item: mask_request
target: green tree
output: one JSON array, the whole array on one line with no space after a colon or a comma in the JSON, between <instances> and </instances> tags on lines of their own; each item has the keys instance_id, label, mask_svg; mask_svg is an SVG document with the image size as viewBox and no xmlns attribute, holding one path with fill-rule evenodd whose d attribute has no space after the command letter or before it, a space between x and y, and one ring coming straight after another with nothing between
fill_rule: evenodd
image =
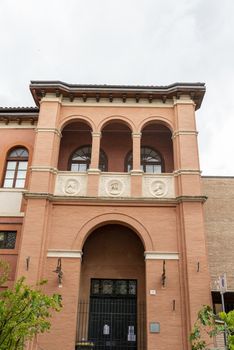
<instances>
[{"instance_id":1,"label":"green tree","mask_svg":"<svg viewBox=\"0 0 234 350\"><path fill-rule=\"evenodd\" d=\"M190 341L192 346L192 350L202 350L209 349L209 344L207 344L207 339L212 338L218 334L226 332L227 344L227 348L230 350L234 350L234 310L227 313L221 312L217 315L213 311L211 307L205 304L202 309L198 312L198 316L192 331L190 335ZM217 322L218 318L224 322ZM213 350L213 346L211 345L211 346Z\"/></svg>"},{"instance_id":2,"label":"green tree","mask_svg":"<svg viewBox=\"0 0 234 350\"><path fill-rule=\"evenodd\" d=\"M17 281L13 287L5 290L0 293L0 350L23 350L26 342L31 339L37 334L45 332L49 330L51 325L50 322L51 314L51 310L60 311L61 307L61 297L57 294L50 296L46 295L42 290L42 286L46 281L41 282L35 287L30 286L25 283L25 278L23 277ZM7 273L9 269L4 262L0 261L0 269L2 273L0 279L0 286L7 280Z\"/></svg>"}]
</instances>

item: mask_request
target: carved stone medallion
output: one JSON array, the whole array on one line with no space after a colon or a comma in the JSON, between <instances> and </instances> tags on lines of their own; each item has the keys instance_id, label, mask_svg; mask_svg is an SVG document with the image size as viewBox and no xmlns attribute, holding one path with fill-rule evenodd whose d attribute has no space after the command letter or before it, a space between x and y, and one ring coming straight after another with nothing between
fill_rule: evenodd
<instances>
[{"instance_id":1,"label":"carved stone medallion","mask_svg":"<svg viewBox=\"0 0 234 350\"><path fill-rule=\"evenodd\" d=\"M111 179L111 180L107 182L106 189L107 193L112 196L117 196L121 195L124 189L124 185L122 181L118 179Z\"/></svg>"},{"instance_id":2,"label":"carved stone medallion","mask_svg":"<svg viewBox=\"0 0 234 350\"><path fill-rule=\"evenodd\" d=\"M78 180L74 179L68 179L65 184L64 189L64 193L68 195L75 195L79 193L80 189L80 184Z\"/></svg>"},{"instance_id":3,"label":"carved stone medallion","mask_svg":"<svg viewBox=\"0 0 234 350\"><path fill-rule=\"evenodd\" d=\"M150 191L154 197L161 197L165 196L167 192L167 188L166 183L162 182L164 181L154 180L156 181L152 181L152 183L150 185Z\"/></svg>"}]
</instances>

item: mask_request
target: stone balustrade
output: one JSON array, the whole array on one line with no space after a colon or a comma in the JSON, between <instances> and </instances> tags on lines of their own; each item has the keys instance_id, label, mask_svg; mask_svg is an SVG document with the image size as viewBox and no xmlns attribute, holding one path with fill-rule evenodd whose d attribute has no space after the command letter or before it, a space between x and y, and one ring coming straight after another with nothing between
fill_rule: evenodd
<instances>
[{"instance_id":1,"label":"stone balustrade","mask_svg":"<svg viewBox=\"0 0 234 350\"><path fill-rule=\"evenodd\" d=\"M99 178L97 192L97 197L114 198L131 198L131 179L133 175L126 173L99 173ZM142 198L175 198L174 177L172 174L140 174L142 186L141 194ZM54 194L57 196L69 196L88 197L88 174L86 173L69 172L59 171L57 175Z\"/></svg>"}]
</instances>

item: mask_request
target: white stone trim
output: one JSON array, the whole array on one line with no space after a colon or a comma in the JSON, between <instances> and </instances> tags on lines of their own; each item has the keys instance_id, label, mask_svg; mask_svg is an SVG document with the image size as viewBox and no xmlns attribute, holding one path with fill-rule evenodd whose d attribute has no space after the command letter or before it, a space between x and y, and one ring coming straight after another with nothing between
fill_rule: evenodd
<instances>
[{"instance_id":1,"label":"white stone trim","mask_svg":"<svg viewBox=\"0 0 234 350\"><path fill-rule=\"evenodd\" d=\"M198 131L194 130L177 130L179 131L174 131L174 132L172 136L172 138L174 138L181 135L193 135L197 136L198 135Z\"/></svg>"},{"instance_id":2,"label":"white stone trim","mask_svg":"<svg viewBox=\"0 0 234 350\"><path fill-rule=\"evenodd\" d=\"M47 257L56 258L76 258L81 259L82 257L82 251L76 250L71 250L53 249L48 249L47 256Z\"/></svg>"},{"instance_id":3,"label":"white stone trim","mask_svg":"<svg viewBox=\"0 0 234 350\"><path fill-rule=\"evenodd\" d=\"M43 96L40 102L40 103L47 102L54 102L61 103L63 98L62 94L59 94L61 95L57 97L56 94L57 93L46 93L45 96Z\"/></svg>"},{"instance_id":4,"label":"white stone trim","mask_svg":"<svg viewBox=\"0 0 234 350\"><path fill-rule=\"evenodd\" d=\"M132 132L132 137L139 138L141 138L142 134L142 132Z\"/></svg>"},{"instance_id":5,"label":"white stone trim","mask_svg":"<svg viewBox=\"0 0 234 350\"><path fill-rule=\"evenodd\" d=\"M62 136L62 134L60 130L56 128L35 128L35 132L52 132L60 137Z\"/></svg>"},{"instance_id":6,"label":"white stone trim","mask_svg":"<svg viewBox=\"0 0 234 350\"><path fill-rule=\"evenodd\" d=\"M5 124L5 122L0 121L0 129L35 129L36 127L36 121L34 125L29 122L30 123L23 122L20 124L17 122L10 122L7 124Z\"/></svg>"},{"instance_id":7,"label":"white stone trim","mask_svg":"<svg viewBox=\"0 0 234 350\"><path fill-rule=\"evenodd\" d=\"M89 168L87 171L88 174L101 174L101 170L97 168Z\"/></svg>"},{"instance_id":8,"label":"white stone trim","mask_svg":"<svg viewBox=\"0 0 234 350\"><path fill-rule=\"evenodd\" d=\"M142 176L144 173L144 171L143 171L139 169L140 170L134 169L130 171L130 175L133 176Z\"/></svg>"},{"instance_id":9,"label":"white stone trim","mask_svg":"<svg viewBox=\"0 0 234 350\"><path fill-rule=\"evenodd\" d=\"M28 168L32 171L37 172L50 172L54 174L57 174L58 173L58 169L54 167L40 166L31 166Z\"/></svg>"},{"instance_id":10,"label":"white stone trim","mask_svg":"<svg viewBox=\"0 0 234 350\"><path fill-rule=\"evenodd\" d=\"M100 132L92 132L92 136L95 137L101 137L102 135L102 133Z\"/></svg>"},{"instance_id":11,"label":"white stone trim","mask_svg":"<svg viewBox=\"0 0 234 350\"><path fill-rule=\"evenodd\" d=\"M24 212L0 212L0 217L24 217Z\"/></svg>"},{"instance_id":12,"label":"white stone trim","mask_svg":"<svg viewBox=\"0 0 234 350\"><path fill-rule=\"evenodd\" d=\"M67 107L73 106L76 107L91 107L95 106L95 108L102 107L119 107L130 108L138 106L145 108L153 108L157 107L164 108L172 108L174 104L173 103L172 99L167 99L167 100L164 104L160 99L156 99L150 103L147 99L145 99L141 98L139 102L135 102L135 99L127 98L125 102L122 101L122 99L113 98L113 102L109 102L107 98L100 98L99 102L96 101L96 99L89 98L88 97L86 102L83 102L82 99L75 98L71 103L68 99L64 99L62 102L62 106Z\"/></svg>"},{"instance_id":13,"label":"white stone trim","mask_svg":"<svg viewBox=\"0 0 234 350\"><path fill-rule=\"evenodd\" d=\"M187 174L185 175L189 174L196 175L201 175L201 171L197 169L179 169L174 171L174 175L177 176L183 174Z\"/></svg>"},{"instance_id":14,"label":"white stone trim","mask_svg":"<svg viewBox=\"0 0 234 350\"><path fill-rule=\"evenodd\" d=\"M145 260L179 260L179 253L177 252L168 252L150 251L146 251L145 253L144 251Z\"/></svg>"},{"instance_id":15,"label":"white stone trim","mask_svg":"<svg viewBox=\"0 0 234 350\"><path fill-rule=\"evenodd\" d=\"M174 106L178 104L191 104L195 106L196 106L196 105L192 99L190 97L186 98L181 97L180 99L174 99Z\"/></svg>"}]
</instances>

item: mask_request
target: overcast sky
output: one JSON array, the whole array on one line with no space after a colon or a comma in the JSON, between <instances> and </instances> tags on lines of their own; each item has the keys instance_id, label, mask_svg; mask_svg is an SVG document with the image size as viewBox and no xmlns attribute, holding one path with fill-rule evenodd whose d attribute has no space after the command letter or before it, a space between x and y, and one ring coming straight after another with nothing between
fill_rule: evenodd
<instances>
[{"instance_id":1,"label":"overcast sky","mask_svg":"<svg viewBox=\"0 0 234 350\"><path fill-rule=\"evenodd\" d=\"M0 106L34 106L28 87L30 80L61 80L69 83L161 85L177 82L206 82L207 91L201 108L197 113L197 127L199 131L200 162L203 175L225 175L234 176L234 5L234 0L57 0L0 0Z\"/></svg>"}]
</instances>

